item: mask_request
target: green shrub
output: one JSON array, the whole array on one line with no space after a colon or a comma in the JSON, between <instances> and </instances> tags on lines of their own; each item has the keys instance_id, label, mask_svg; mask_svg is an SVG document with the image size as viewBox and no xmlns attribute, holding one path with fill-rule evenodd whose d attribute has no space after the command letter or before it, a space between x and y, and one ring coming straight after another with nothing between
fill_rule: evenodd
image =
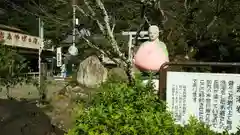
<instances>
[{"instance_id":1,"label":"green shrub","mask_svg":"<svg viewBox=\"0 0 240 135\"><path fill-rule=\"evenodd\" d=\"M10 47L3 44L3 42L0 42L0 89L5 88L6 88L6 96L9 98L11 98L10 91L9 93L10 89L11 88L18 84L22 84L24 82L28 82L29 80L29 78L23 73L26 73L28 70L28 63L25 58L16 51L16 48Z\"/></svg>"},{"instance_id":2,"label":"green shrub","mask_svg":"<svg viewBox=\"0 0 240 135\"><path fill-rule=\"evenodd\" d=\"M87 107L83 105L79 105L77 109L76 120L74 128L69 131L67 135L218 135L212 131L205 125L192 118L189 123L191 124L182 127L179 125L174 124L174 120L171 115L171 113L166 110L166 106L164 102L160 101L157 96L153 93L154 91L151 85L144 86L140 81L137 81L135 86L129 86L123 82L108 82L102 85L101 90L97 95L95 95L91 102L91 106Z\"/></svg>"}]
</instances>

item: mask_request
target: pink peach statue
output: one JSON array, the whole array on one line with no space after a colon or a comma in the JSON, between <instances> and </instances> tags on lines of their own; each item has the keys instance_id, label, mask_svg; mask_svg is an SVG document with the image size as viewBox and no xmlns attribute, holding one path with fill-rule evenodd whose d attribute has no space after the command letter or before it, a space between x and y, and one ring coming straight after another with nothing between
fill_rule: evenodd
<instances>
[{"instance_id":1,"label":"pink peach statue","mask_svg":"<svg viewBox=\"0 0 240 135\"><path fill-rule=\"evenodd\" d=\"M134 61L133 61L135 65L139 70L148 71L159 71L160 67L166 62L169 62L168 53L167 49L165 44L158 39L159 35L159 29L158 27L153 25L154 26L150 26L148 31L149 33L149 38L150 40L143 43L140 47L136 53L134 57Z\"/></svg>"}]
</instances>

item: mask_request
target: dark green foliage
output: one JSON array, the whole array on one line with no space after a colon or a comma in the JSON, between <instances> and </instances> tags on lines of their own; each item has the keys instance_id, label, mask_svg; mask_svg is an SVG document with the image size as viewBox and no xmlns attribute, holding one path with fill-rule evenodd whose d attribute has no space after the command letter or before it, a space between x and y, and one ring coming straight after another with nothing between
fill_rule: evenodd
<instances>
[{"instance_id":1,"label":"dark green foliage","mask_svg":"<svg viewBox=\"0 0 240 135\"><path fill-rule=\"evenodd\" d=\"M7 90L8 91L10 87L12 87L16 85L17 84L19 84L24 81L27 81L27 78L24 73L27 73L23 71L25 71L28 69L27 66L28 63L26 62L25 58L18 54L13 48L5 46L6 45L0 44L0 83L1 87L5 87ZM8 94L10 93L6 93ZM6 95L8 96L10 95Z\"/></svg>"},{"instance_id":2,"label":"dark green foliage","mask_svg":"<svg viewBox=\"0 0 240 135\"><path fill-rule=\"evenodd\" d=\"M89 109L85 110L79 110L79 114L77 119L76 126L69 134L103 134L101 133L110 134L140 134L138 133L147 134L156 134L164 131L160 130L163 125L166 126L166 130L172 131L173 119L172 121L170 113L160 113L164 111L164 103L158 101L157 97L153 94L151 88L145 88L142 84L138 83L135 87L130 87L125 83L121 83L117 82L111 83L109 82L101 87L102 91L93 98L92 105ZM161 120L163 124L161 127ZM156 126L153 125L160 125Z\"/></svg>"},{"instance_id":3,"label":"dark green foliage","mask_svg":"<svg viewBox=\"0 0 240 135\"><path fill-rule=\"evenodd\" d=\"M236 53L239 45L239 40L237 36L240 33L239 28L240 26L238 22L240 21L239 16L239 8L240 2L236 0L227 0L205 1L204 0L194 1L187 0L188 2L186 6L183 2L175 3L169 2L171 1L161 2L162 8L170 14L166 14L168 20L162 27L164 31L162 40L163 39L168 46L172 60L176 59L177 60L182 61L185 59L181 59L186 55L189 55L190 60L205 61L238 61L236 55L239 53ZM182 56L179 58L178 56Z\"/></svg>"},{"instance_id":4,"label":"dark green foliage","mask_svg":"<svg viewBox=\"0 0 240 135\"><path fill-rule=\"evenodd\" d=\"M157 24L163 31L161 38L166 44L168 48L171 60L172 61L239 61L239 49L240 19L239 12L240 2L237 0L216 0L212 1L200 0L187 0L183 1L167 0L143 0L145 7L141 4L141 0L103 0L105 6L110 16L111 23L115 21L116 25L114 32L117 33L128 30L138 30L143 21L141 17L142 9L146 9L145 12L146 16L151 24ZM8 25L12 25L24 30L34 35L38 35L38 23L36 15L41 16L45 23L45 37L52 40L55 46L60 46L67 34L71 34L72 24L71 20L72 16L71 0L33 0L25 1L11 0L11 2L23 8L14 9L8 1L10 0L5 0L0 2L2 10L1 9L0 23ZM93 35L101 33L95 22L87 17L84 17L78 10L76 14L83 27L90 29ZM87 52L95 52L97 51L85 45L81 41L78 45L81 51L86 53L86 55L92 55ZM98 17L102 23L102 16L98 9L94 5L96 0L89 0L97 14L97 19ZM83 1L78 1L77 5L87 11ZM105 49L108 45L105 43L100 47ZM147 30L148 25L146 25L143 30ZM187 55L189 59L183 57ZM161 14L164 12L165 17ZM125 47L128 45L124 42Z\"/></svg>"},{"instance_id":5,"label":"dark green foliage","mask_svg":"<svg viewBox=\"0 0 240 135\"><path fill-rule=\"evenodd\" d=\"M170 112L165 109L166 107L165 103L159 100L157 96L153 93L153 89L152 85L145 86L139 81L137 81L135 86L128 86L127 83L114 81L116 82L108 82L102 85L100 92L91 99L90 106L84 106L82 103L77 109L77 115L75 124L74 128L69 131L68 135L216 135L218 134L212 131L205 125L199 122L193 118L190 119L189 124L184 127L175 124Z\"/></svg>"}]
</instances>

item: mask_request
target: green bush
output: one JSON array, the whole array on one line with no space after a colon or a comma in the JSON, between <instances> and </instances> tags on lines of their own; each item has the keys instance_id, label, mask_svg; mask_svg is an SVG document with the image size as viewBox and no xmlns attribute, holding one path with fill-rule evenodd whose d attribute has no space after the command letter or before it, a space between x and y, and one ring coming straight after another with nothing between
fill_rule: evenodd
<instances>
[{"instance_id":1,"label":"green bush","mask_svg":"<svg viewBox=\"0 0 240 135\"><path fill-rule=\"evenodd\" d=\"M144 86L140 81L137 81L135 86L129 86L123 82L108 82L102 85L101 90L91 101L91 105L89 106L80 105L77 109L76 120L74 128L69 131L67 135L218 135L212 131L205 125L192 118L189 123L191 124L182 127L179 125L174 124L174 120L171 115L171 113L166 110L166 106L164 102L160 101L157 96L153 93L153 89L151 85Z\"/></svg>"},{"instance_id":2,"label":"green bush","mask_svg":"<svg viewBox=\"0 0 240 135\"><path fill-rule=\"evenodd\" d=\"M28 61L21 55L17 52L16 48L4 45L3 42L0 42L0 89L5 88L6 88L7 92L6 95L9 99L11 97L9 91L11 87L13 87L18 84L23 84L21 83L25 82L29 81L29 78L23 73L26 73L28 70Z\"/></svg>"}]
</instances>

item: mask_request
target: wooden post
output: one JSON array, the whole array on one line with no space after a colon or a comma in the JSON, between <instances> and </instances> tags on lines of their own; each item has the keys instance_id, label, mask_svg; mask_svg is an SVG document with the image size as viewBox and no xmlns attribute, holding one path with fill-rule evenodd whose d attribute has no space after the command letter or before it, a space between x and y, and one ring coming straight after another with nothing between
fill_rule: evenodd
<instances>
[{"instance_id":1,"label":"wooden post","mask_svg":"<svg viewBox=\"0 0 240 135\"><path fill-rule=\"evenodd\" d=\"M162 68L161 70L160 68L159 77L159 92L158 93L161 100L165 101L166 99L166 89L167 75L167 68Z\"/></svg>"},{"instance_id":2,"label":"wooden post","mask_svg":"<svg viewBox=\"0 0 240 135\"><path fill-rule=\"evenodd\" d=\"M41 69L40 74L41 72L40 77L40 87L39 91L40 101L43 102L46 100L47 96L47 87L46 83L47 77L47 64L45 63L41 63Z\"/></svg>"}]
</instances>

